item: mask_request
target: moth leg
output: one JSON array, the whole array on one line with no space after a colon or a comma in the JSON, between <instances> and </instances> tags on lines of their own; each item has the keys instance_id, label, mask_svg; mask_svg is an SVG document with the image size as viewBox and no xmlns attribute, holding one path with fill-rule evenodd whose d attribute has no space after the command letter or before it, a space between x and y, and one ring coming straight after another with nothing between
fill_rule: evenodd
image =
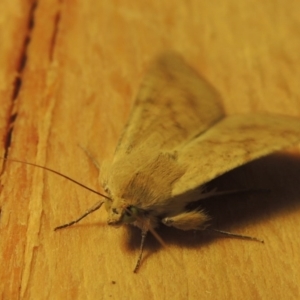
<instances>
[{"instance_id":1,"label":"moth leg","mask_svg":"<svg viewBox=\"0 0 300 300\"><path fill-rule=\"evenodd\" d=\"M216 229L204 229L207 231L211 231L219 233L226 236L234 238L238 238L242 239L255 241L259 242L264 243L264 241L255 237L247 236L239 234L237 234L229 232Z\"/></svg>"},{"instance_id":2,"label":"moth leg","mask_svg":"<svg viewBox=\"0 0 300 300\"><path fill-rule=\"evenodd\" d=\"M142 237L140 246L140 250L138 259L135 267L133 272L136 273L137 273L137 272L139 268L141 263L142 257L144 246L145 241L148 231L144 230L142 230Z\"/></svg>"},{"instance_id":3,"label":"moth leg","mask_svg":"<svg viewBox=\"0 0 300 300\"><path fill-rule=\"evenodd\" d=\"M72 221L68 223L54 228L55 231L61 229L71 226L77 223L90 214L97 210L101 208L102 204L104 203L103 201L99 201L93 206L89 209L82 215L77 219Z\"/></svg>"},{"instance_id":4,"label":"moth leg","mask_svg":"<svg viewBox=\"0 0 300 300\"><path fill-rule=\"evenodd\" d=\"M192 211L186 211L174 216L166 217L162 219L162 223L168 226L183 230L203 230L205 229L207 225L207 220L208 222L211 218L207 215L201 210L196 210Z\"/></svg>"}]
</instances>

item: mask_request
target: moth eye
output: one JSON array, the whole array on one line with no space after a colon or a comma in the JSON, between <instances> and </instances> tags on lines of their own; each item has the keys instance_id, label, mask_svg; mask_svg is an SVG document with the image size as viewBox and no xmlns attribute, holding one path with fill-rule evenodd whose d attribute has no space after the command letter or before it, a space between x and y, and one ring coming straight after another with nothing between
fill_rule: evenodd
<instances>
[{"instance_id":1,"label":"moth eye","mask_svg":"<svg viewBox=\"0 0 300 300\"><path fill-rule=\"evenodd\" d=\"M136 221L137 215L138 217L139 212L138 208L134 206L129 206L127 207L126 207L123 214L122 221L124 223L132 223L132 222Z\"/></svg>"}]
</instances>

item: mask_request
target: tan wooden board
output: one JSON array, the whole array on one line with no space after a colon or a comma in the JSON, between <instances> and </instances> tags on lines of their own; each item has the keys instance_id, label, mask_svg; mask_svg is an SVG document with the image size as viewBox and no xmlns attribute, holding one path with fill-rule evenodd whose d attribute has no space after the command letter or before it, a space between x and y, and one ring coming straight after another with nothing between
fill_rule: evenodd
<instances>
[{"instance_id":1,"label":"tan wooden board","mask_svg":"<svg viewBox=\"0 0 300 300\"><path fill-rule=\"evenodd\" d=\"M97 171L78 145L88 148L99 161L112 156L119 136L127 119L143 74L154 56L165 50L176 50L219 90L227 113L246 113L256 111L300 116L300 77L299 2L295 1L195 1L60 1L40 0L35 4L28 1L7 1L1 2L1 44L6 46L0 48L0 105L1 155L7 153L10 157L50 167L102 192ZM3 163L1 178L0 219L0 291L1 299L295 299L299 297L300 267L299 235L300 221L300 161L297 148L292 151L263 158L217 179L211 184L221 189L246 188L270 188L271 194L249 194L213 202L211 209L217 228L265 239L265 244L224 238L193 232L186 233L162 228L159 233L167 245L164 249L152 236L147 240L144 259L138 275L132 272L137 259L140 236L138 229L112 228L106 225L106 213L104 209L95 213L72 228L54 232L54 227L74 219L97 201L98 197L63 179L40 169L12 162ZM17 75L22 80L15 100L14 83ZM7 132L13 124L10 146L6 143ZM16 113L14 124L9 122L10 117Z\"/></svg>"}]
</instances>

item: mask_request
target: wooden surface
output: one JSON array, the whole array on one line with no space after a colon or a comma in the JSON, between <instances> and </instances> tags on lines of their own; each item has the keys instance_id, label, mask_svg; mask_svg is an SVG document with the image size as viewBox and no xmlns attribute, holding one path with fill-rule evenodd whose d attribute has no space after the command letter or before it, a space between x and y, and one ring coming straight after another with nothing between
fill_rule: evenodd
<instances>
[{"instance_id":1,"label":"wooden surface","mask_svg":"<svg viewBox=\"0 0 300 300\"><path fill-rule=\"evenodd\" d=\"M142 76L150 60L163 50L172 49L180 53L220 91L227 113L243 113L258 111L300 116L300 78L299 1L221 1L217 4L209 1L131 1L60 1L40 0L36 5L30 0L2 0L0 6L0 63L0 116L1 154L53 168L100 191L97 171L78 145L88 148L96 157L99 162L112 155L121 131L126 121ZM248 194L215 201L208 208L215 221L215 227L264 239L265 244L224 238L208 234L162 229L158 232L168 246L164 249L151 237L147 240L144 259L138 275L132 272L137 258L140 236L139 230L125 228L115 229L106 225L106 213L104 209L95 213L76 226L55 233L53 228L77 217L100 198L61 178L37 168L10 162L2 163L0 209L1 248L0 291L1 299L240 299L298 299L300 291L300 241L299 237L300 219L300 159L296 147L292 153L274 154L229 173L213 182L212 186L222 189L243 188L271 188L271 194ZM8 134L12 125L11 142Z\"/></svg>"}]
</instances>

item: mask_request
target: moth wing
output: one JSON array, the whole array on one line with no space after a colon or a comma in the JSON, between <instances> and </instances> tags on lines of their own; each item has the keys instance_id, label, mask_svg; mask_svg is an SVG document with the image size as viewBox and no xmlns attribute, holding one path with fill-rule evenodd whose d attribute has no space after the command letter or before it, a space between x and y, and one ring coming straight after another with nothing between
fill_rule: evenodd
<instances>
[{"instance_id":1,"label":"moth wing","mask_svg":"<svg viewBox=\"0 0 300 300\"><path fill-rule=\"evenodd\" d=\"M178 163L187 167L186 172L173 185L172 194L173 197L182 195L189 191L191 191L224 173L246 163L296 143L300 140L300 120L296 118L273 115L251 114L239 115L228 116L210 128L197 138L183 146L179 151L178 159Z\"/></svg>"},{"instance_id":2,"label":"moth wing","mask_svg":"<svg viewBox=\"0 0 300 300\"><path fill-rule=\"evenodd\" d=\"M163 150L172 150L181 143L192 139L198 134L210 127L224 116L219 95L213 87L203 79L190 67L185 62L181 57L173 53L166 53L157 58L151 66L142 83L135 103L128 122L125 128L115 153L115 159L122 159L135 150L140 156L149 151L154 155Z\"/></svg>"}]
</instances>

